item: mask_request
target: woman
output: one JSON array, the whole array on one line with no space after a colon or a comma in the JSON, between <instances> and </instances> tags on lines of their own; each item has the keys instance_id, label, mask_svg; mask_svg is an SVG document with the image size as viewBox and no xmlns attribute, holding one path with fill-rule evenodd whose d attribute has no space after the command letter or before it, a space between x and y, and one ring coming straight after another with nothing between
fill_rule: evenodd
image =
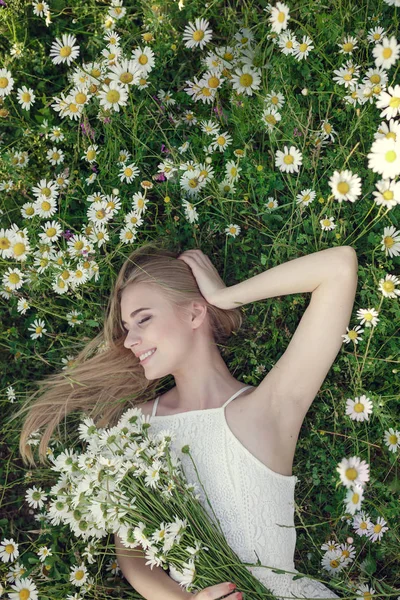
<instances>
[{"instance_id":1,"label":"woman","mask_svg":"<svg viewBox=\"0 0 400 600\"><path fill-rule=\"evenodd\" d=\"M201 478L228 542L243 562L256 563L296 573L293 560L296 539L293 510L294 487L297 479L291 473L297 438L304 418L339 350L351 315L357 284L357 258L351 246L332 248L287 262L229 288L225 286L211 262L200 250L189 250L180 255L149 244L133 252L122 267L109 302L103 332L82 350L71 373L53 375L40 383L48 387L30 410L21 435L20 451L24 461L34 461L26 439L31 432L47 425L39 447L40 459L45 460L47 446L54 428L67 413L80 409L94 418L99 427L116 424L121 412L139 403L144 413L149 415L153 433L166 426L176 434L175 447L177 451L188 441ZM243 322L238 306L270 297L312 291L312 298L285 353L257 387L245 386L231 375L216 346L225 341ZM339 597L321 583L305 578L294 580L292 574L278 574L262 567L248 567L278 597L334 598ZM168 375L174 376L175 386L153 401L160 383ZM188 480L197 481L183 454L182 460ZM99 354L89 357L103 341L106 345ZM204 494L200 492L202 504L209 511Z\"/></svg>"}]
</instances>

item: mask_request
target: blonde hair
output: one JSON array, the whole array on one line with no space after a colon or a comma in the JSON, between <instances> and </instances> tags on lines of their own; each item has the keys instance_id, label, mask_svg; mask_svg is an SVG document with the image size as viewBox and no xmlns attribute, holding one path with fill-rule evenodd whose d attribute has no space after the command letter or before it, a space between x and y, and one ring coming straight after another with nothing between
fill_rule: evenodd
<instances>
[{"instance_id":1,"label":"blonde hair","mask_svg":"<svg viewBox=\"0 0 400 600\"><path fill-rule=\"evenodd\" d=\"M118 275L107 306L103 330L78 353L73 365L60 373L52 374L36 382L39 389L30 395L22 409L14 415L13 419L28 411L28 415L23 423L19 445L19 450L24 464L36 466L29 441L31 434L45 427L38 449L40 462L46 463L49 440L63 418L74 411L82 411L93 420L98 427L114 426L123 412L128 408L154 399L163 378L150 381L146 379L139 360L130 349L124 347L126 332L122 326L120 304L122 291L130 284L143 283L155 285L176 308L185 308L193 301L205 303L207 307L209 326L216 344L225 343L229 336L241 327L243 321L240 309L223 310L208 303L202 295L190 267L183 260L177 260L179 254L154 243L147 243L133 251L125 261ZM32 400L39 395L33 405Z\"/></svg>"}]
</instances>

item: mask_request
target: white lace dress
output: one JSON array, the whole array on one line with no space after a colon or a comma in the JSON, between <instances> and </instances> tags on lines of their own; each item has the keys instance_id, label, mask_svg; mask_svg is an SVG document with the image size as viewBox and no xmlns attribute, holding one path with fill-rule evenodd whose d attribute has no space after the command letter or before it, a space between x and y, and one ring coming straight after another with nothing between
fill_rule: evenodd
<instances>
[{"instance_id":1,"label":"white lace dress","mask_svg":"<svg viewBox=\"0 0 400 600\"><path fill-rule=\"evenodd\" d=\"M252 386L246 386L237 392L221 407L212 409L194 410L172 415L156 416L159 397L155 401L150 421L152 434L167 429L175 433L176 437L171 446L181 460L188 481L196 483L201 497L200 501L213 521L214 517L207 502L189 456L180 452L182 447L188 444L201 479L228 543L243 562L256 563L259 558L262 565L296 572L293 559L296 541L296 531L294 525L294 490L298 477L278 474L270 469L246 449L230 430L225 417L225 407L241 393ZM340 598L322 583L304 577L293 581L293 575L276 573L262 567L247 567L277 598Z\"/></svg>"}]
</instances>

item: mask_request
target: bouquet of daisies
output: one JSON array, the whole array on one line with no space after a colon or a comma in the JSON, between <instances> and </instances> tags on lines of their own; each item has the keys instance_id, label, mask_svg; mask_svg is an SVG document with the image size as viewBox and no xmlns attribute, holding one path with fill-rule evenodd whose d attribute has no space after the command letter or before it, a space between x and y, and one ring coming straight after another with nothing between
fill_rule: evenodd
<instances>
[{"instance_id":1,"label":"bouquet of daisies","mask_svg":"<svg viewBox=\"0 0 400 600\"><path fill-rule=\"evenodd\" d=\"M73 449L67 449L51 459L53 463L52 470L62 473L59 480L50 490L50 503L47 514L52 524L68 523L75 536L91 541L111 533L117 533L126 548L142 548L151 567L159 566L168 571L170 576L189 592L198 590L225 581L235 581L237 588L253 599L275 597L245 566L264 566L258 563L251 565L242 562L229 546L220 527L209 516L199 501L195 483L187 483L180 458L170 447L172 437L161 432L154 436L150 433L151 425L138 407L125 411L115 427L98 429L91 418L86 418L79 424L79 437L84 443L85 451L79 452ZM188 445L181 450L190 455Z\"/></svg>"}]
</instances>

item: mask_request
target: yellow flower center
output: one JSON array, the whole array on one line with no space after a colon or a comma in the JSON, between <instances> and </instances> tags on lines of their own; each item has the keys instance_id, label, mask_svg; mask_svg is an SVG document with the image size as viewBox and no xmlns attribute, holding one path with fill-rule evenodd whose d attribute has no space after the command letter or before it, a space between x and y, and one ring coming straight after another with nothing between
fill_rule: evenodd
<instances>
[{"instance_id":1,"label":"yellow flower center","mask_svg":"<svg viewBox=\"0 0 400 600\"><path fill-rule=\"evenodd\" d=\"M39 326L38 327L37 326L35 330L36 334L37 334L41 333L43 328Z\"/></svg>"},{"instance_id":2,"label":"yellow flower center","mask_svg":"<svg viewBox=\"0 0 400 600\"><path fill-rule=\"evenodd\" d=\"M204 31L200 30L198 30L193 33L193 38L195 41L199 41L203 39L204 37Z\"/></svg>"},{"instance_id":3,"label":"yellow flower center","mask_svg":"<svg viewBox=\"0 0 400 600\"><path fill-rule=\"evenodd\" d=\"M94 159L96 156L96 151L94 150L89 150L86 155L88 160L94 160Z\"/></svg>"},{"instance_id":4,"label":"yellow flower center","mask_svg":"<svg viewBox=\"0 0 400 600\"><path fill-rule=\"evenodd\" d=\"M299 48L300 52L305 53L308 47L309 46L305 43L303 43L299 45Z\"/></svg>"},{"instance_id":5,"label":"yellow flower center","mask_svg":"<svg viewBox=\"0 0 400 600\"><path fill-rule=\"evenodd\" d=\"M327 124L324 124L324 129L326 133L330 133L332 129L331 125L329 123L325 123Z\"/></svg>"},{"instance_id":6,"label":"yellow flower center","mask_svg":"<svg viewBox=\"0 0 400 600\"><path fill-rule=\"evenodd\" d=\"M352 500L353 504L357 504L359 501L359 494L355 493L352 496Z\"/></svg>"},{"instance_id":7,"label":"yellow flower center","mask_svg":"<svg viewBox=\"0 0 400 600\"><path fill-rule=\"evenodd\" d=\"M0 88L6 88L8 85L8 78L4 77L0 77Z\"/></svg>"},{"instance_id":8,"label":"yellow flower center","mask_svg":"<svg viewBox=\"0 0 400 600\"><path fill-rule=\"evenodd\" d=\"M358 335L356 331L354 330L350 330L348 333L348 337L352 340L357 339Z\"/></svg>"},{"instance_id":9,"label":"yellow flower center","mask_svg":"<svg viewBox=\"0 0 400 600\"><path fill-rule=\"evenodd\" d=\"M385 200L392 200L394 195L392 190L385 190L382 195Z\"/></svg>"},{"instance_id":10,"label":"yellow flower center","mask_svg":"<svg viewBox=\"0 0 400 600\"><path fill-rule=\"evenodd\" d=\"M275 125L277 121L276 122L276 118L272 115L266 115L265 119L267 123L272 124L270 125Z\"/></svg>"},{"instance_id":11,"label":"yellow flower center","mask_svg":"<svg viewBox=\"0 0 400 600\"><path fill-rule=\"evenodd\" d=\"M283 162L286 164L291 164L295 161L294 160L293 156L289 155L285 155L283 159Z\"/></svg>"},{"instance_id":12,"label":"yellow flower center","mask_svg":"<svg viewBox=\"0 0 400 600\"><path fill-rule=\"evenodd\" d=\"M12 554L14 552L15 548L13 544L8 544L5 546L5 550L8 554Z\"/></svg>"},{"instance_id":13,"label":"yellow flower center","mask_svg":"<svg viewBox=\"0 0 400 600\"><path fill-rule=\"evenodd\" d=\"M125 235L126 239L131 239L133 238L133 234L132 232L128 230Z\"/></svg>"},{"instance_id":14,"label":"yellow flower center","mask_svg":"<svg viewBox=\"0 0 400 600\"><path fill-rule=\"evenodd\" d=\"M106 215L105 210L103 209L99 209L101 210L96 211L96 217L98 220L103 219Z\"/></svg>"},{"instance_id":15,"label":"yellow flower center","mask_svg":"<svg viewBox=\"0 0 400 600\"><path fill-rule=\"evenodd\" d=\"M139 58L139 63L143 65L148 63L148 57L144 54L142 54Z\"/></svg>"},{"instance_id":16,"label":"yellow flower center","mask_svg":"<svg viewBox=\"0 0 400 600\"><path fill-rule=\"evenodd\" d=\"M133 170L129 167L127 167L124 172L125 176L129 177L132 176L133 172Z\"/></svg>"},{"instance_id":17,"label":"yellow flower center","mask_svg":"<svg viewBox=\"0 0 400 600\"><path fill-rule=\"evenodd\" d=\"M393 246L395 242L392 236L386 236L384 239L384 243L387 248L389 248Z\"/></svg>"},{"instance_id":18,"label":"yellow flower center","mask_svg":"<svg viewBox=\"0 0 400 600\"><path fill-rule=\"evenodd\" d=\"M84 577L85 574L83 570L78 570L75 574L75 579L79 581L80 580Z\"/></svg>"},{"instance_id":19,"label":"yellow flower center","mask_svg":"<svg viewBox=\"0 0 400 600\"><path fill-rule=\"evenodd\" d=\"M324 219L323 221L323 225L326 227L330 226L331 225L331 221L328 219Z\"/></svg>"},{"instance_id":20,"label":"yellow flower center","mask_svg":"<svg viewBox=\"0 0 400 600\"><path fill-rule=\"evenodd\" d=\"M43 3L38 3L36 6L36 7L39 12L43 11L44 6Z\"/></svg>"},{"instance_id":21,"label":"yellow flower center","mask_svg":"<svg viewBox=\"0 0 400 600\"><path fill-rule=\"evenodd\" d=\"M336 559L332 559L330 562L330 566L333 568L338 568L339 564L339 561Z\"/></svg>"},{"instance_id":22,"label":"yellow flower center","mask_svg":"<svg viewBox=\"0 0 400 600\"><path fill-rule=\"evenodd\" d=\"M208 82L208 86L211 88L217 88L219 85L220 81L218 77L214 76L213 76L209 78Z\"/></svg>"},{"instance_id":23,"label":"yellow flower center","mask_svg":"<svg viewBox=\"0 0 400 600\"><path fill-rule=\"evenodd\" d=\"M355 412L357 412L359 413L364 411L364 405L361 403L359 402L355 404L354 407Z\"/></svg>"},{"instance_id":24,"label":"yellow flower center","mask_svg":"<svg viewBox=\"0 0 400 600\"><path fill-rule=\"evenodd\" d=\"M65 46L60 49L60 56L64 57L68 57L71 54L72 50L70 46Z\"/></svg>"},{"instance_id":25,"label":"yellow flower center","mask_svg":"<svg viewBox=\"0 0 400 600\"><path fill-rule=\"evenodd\" d=\"M396 160L397 156L395 151L393 150L389 150L391 151L386 152L385 157L386 161L390 163L394 162Z\"/></svg>"},{"instance_id":26,"label":"yellow flower center","mask_svg":"<svg viewBox=\"0 0 400 600\"><path fill-rule=\"evenodd\" d=\"M131 73L127 72L126 73L122 73L120 76L120 80L121 82L126 84L132 82L133 78L133 76Z\"/></svg>"},{"instance_id":27,"label":"yellow flower center","mask_svg":"<svg viewBox=\"0 0 400 600\"><path fill-rule=\"evenodd\" d=\"M380 82L381 80L381 78L379 74L373 74L369 79L372 84L376 84Z\"/></svg>"},{"instance_id":28,"label":"yellow flower center","mask_svg":"<svg viewBox=\"0 0 400 600\"><path fill-rule=\"evenodd\" d=\"M373 528L373 529L375 533L379 533L382 529L382 525L378 524L376 524Z\"/></svg>"},{"instance_id":29,"label":"yellow flower center","mask_svg":"<svg viewBox=\"0 0 400 600\"><path fill-rule=\"evenodd\" d=\"M383 51L383 57L386 59L390 58L392 54L392 49L390 48L385 48Z\"/></svg>"},{"instance_id":30,"label":"yellow flower center","mask_svg":"<svg viewBox=\"0 0 400 600\"><path fill-rule=\"evenodd\" d=\"M356 479L357 477L357 471L354 467L346 469L345 474L346 478L352 481Z\"/></svg>"},{"instance_id":31,"label":"yellow flower center","mask_svg":"<svg viewBox=\"0 0 400 600\"><path fill-rule=\"evenodd\" d=\"M351 52L353 50L354 44L350 42L343 44L343 50L344 48L345 52Z\"/></svg>"},{"instance_id":32,"label":"yellow flower center","mask_svg":"<svg viewBox=\"0 0 400 600\"><path fill-rule=\"evenodd\" d=\"M393 97L390 99L389 106L393 108L398 108L400 105L400 97Z\"/></svg>"},{"instance_id":33,"label":"yellow flower center","mask_svg":"<svg viewBox=\"0 0 400 600\"><path fill-rule=\"evenodd\" d=\"M101 73L100 69L96 68L93 68L90 73L94 78L99 78L101 74Z\"/></svg>"},{"instance_id":34,"label":"yellow flower center","mask_svg":"<svg viewBox=\"0 0 400 600\"><path fill-rule=\"evenodd\" d=\"M31 596L29 589L25 588L23 588L18 592L19 600L28 600Z\"/></svg>"},{"instance_id":35,"label":"yellow flower center","mask_svg":"<svg viewBox=\"0 0 400 600\"><path fill-rule=\"evenodd\" d=\"M14 254L15 256L19 256L25 253L25 245L21 242L16 243L13 248Z\"/></svg>"},{"instance_id":36,"label":"yellow flower center","mask_svg":"<svg viewBox=\"0 0 400 600\"><path fill-rule=\"evenodd\" d=\"M78 106L74 103L70 103L68 108L70 112L74 113L78 112Z\"/></svg>"},{"instance_id":37,"label":"yellow flower center","mask_svg":"<svg viewBox=\"0 0 400 600\"><path fill-rule=\"evenodd\" d=\"M363 529L364 530L368 528L368 526L366 522L364 521L360 523L360 529Z\"/></svg>"},{"instance_id":38,"label":"yellow flower center","mask_svg":"<svg viewBox=\"0 0 400 600\"><path fill-rule=\"evenodd\" d=\"M390 444L395 445L398 443L398 439L396 435L394 434L393 434L389 436L389 440Z\"/></svg>"},{"instance_id":39,"label":"yellow flower center","mask_svg":"<svg viewBox=\"0 0 400 600\"><path fill-rule=\"evenodd\" d=\"M78 278L82 278L83 274L84 273L80 270L76 270L78 271L75 271L75 277Z\"/></svg>"},{"instance_id":40,"label":"yellow flower center","mask_svg":"<svg viewBox=\"0 0 400 600\"><path fill-rule=\"evenodd\" d=\"M394 283L390 280L386 280L383 284L383 288L386 292L390 293L393 292L394 288Z\"/></svg>"},{"instance_id":41,"label":"yellow flower center","mask_svg":"<svg viewBox=\"0 0 400 600\"><path fill-rule=\"evenodd\" d=\"M31 94L28 92L24 92L21 97L24 103L25 102L30 102L31 98Z\"/></svg>"},{"instance_id":42,"label":"yellow flower center","mask_svg":"<svg viewBox=\"0 0 400 600\"><path fill-rule=\"evenodd\" d=\"M219 136L217 139L217 143L220 145L224 145L226 141L226 138L223 136Z\"/></svg>"},{"instance_id":43,"label":"yellow flower center","mask_svg":"<svg viewBox=\"0 0 400 600\"><path fill-rule=\"evenodd\" d=\"M41 194L47 197L51 196L51 190L48 188L46 187L41 189Z\"/></svg>"},{"instance_id":44,"label":"yellow flower center","mask_svg":"<svg viewBox=\"0 0 400 600\"><path fill-rule=\"evenodd\" d=\"M292 40L288 40L285 45L287 49L288 48L291 49L293 48L293 44Z\"/></svg>"},{"instance_id":45,"label":"yellow flower center","mask_svg":"<svg viewBox=\"0 0 400 600\"><path fill-rule=\"evenodd\" d=\"M52 155L52 159L55 161L59 160L60 156L61 155L57 152L54 152Z\"/></svg>"},{"instance_id":46,"label":"yellow flower center","mask_svg":"<svg viewBox=\"0 0 400 600\"><path fill-rule=\"evenodd\" d=\"M350 188L349 184L347 182L341 181L337 186L337 190L342 194L346 194L349 192Z\"/></svg>"},{"instance_id":47,"label":"yellow flower center","mask_svg":"<svg viewBox=\"0 0 400 600\"><path fill-rule=\"evenodd\" d=\"M56 233L56 229L53 227L51 227L47 229L46 233L49 238L53 237Z\"/></svg>"},{"instance_id":48,"label":"yellow flower center","mask_svg":"<svg viewBox=\"0 0 400 600\"><path fill-rule=\"evenodd\" d=\"M82 92L78 92L75 97L75 100L77 104L83 104L85 103L87 99L87 95L86 94Z\"/></svg>"},{"instance_id":49,"label":"yellow flower center","mask_svg":"<svg viewBox=\"0 0 400 600\"><path fill-rule=\"evenodd\" d=\"M232 167L231 170L231 174L232 176L236 176L237 175L237 171L236 167Z\"/></svg>"},{"instance_id":50,"label":"yellow flower center","mask_svg":"<svg viewBox=\"0 0 400 600\"><path fill-rule=\"evenodd\" d=\"M76 240L74 244L74 248L77 250L82 250L82 249L84 246L84 242L80 240Z\"/></svg>"},{"instance_id":51,"label":"yellow flower center","mask_svg":"<svg viewBox=\"0 0 400 600\"><path fill-rule=\"evenodd\" d=\"M351 81L352 79L352 75L349 73L348 73L344 75L343 78L346 81Z\"/></svg>"},{"instance_id":52,"label":"yellow flower center","mask_svg":"<svg viewBox=\"0 0 400 600\"><path fill-rule=\"evenodd\" d=\"M2 237L4 238L0 238L0 249L7 249L9 248L11 244L8 238Z\"/></svg>"},{"instance_id":53,"label":"yellow flower center","mask_svg":"<svg viewBox=\"0 0 400 600\"><path fill-rule=\"evenodd\" d=\"M253 82L253 78L251 74L245 73L240 76L239 81L242 87L249 87L252 83Z\"/></svg>"},{"instance_id":54,"label":"yellow flower center","mask_svg":"<svg viewBox=\"0 0 400 600\"><path fill-rule=\"evenodd\" d=\"M109 90L106 95L106 98L109 103L117 103L120 98L120 94L118 90Z\"/></svg>"},{"instance_id":55,"label":"yellow flower center","mask_svg":"<svg viewBox=\"0 0 400 600\"><path fill-rule=\"evenodd\" d=\"M277 20L281 23L283 23L285 20L285 13L280 11L278 14Z\"/></svg>"}]
</instances>

